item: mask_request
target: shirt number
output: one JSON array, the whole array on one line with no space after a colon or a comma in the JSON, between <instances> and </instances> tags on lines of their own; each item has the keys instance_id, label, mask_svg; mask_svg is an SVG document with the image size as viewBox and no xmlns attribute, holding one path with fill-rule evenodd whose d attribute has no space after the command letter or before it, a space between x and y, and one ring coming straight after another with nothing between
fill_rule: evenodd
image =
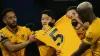
<instances>
[{"instance_id":1,"label":"shirt number","mask_svg":"<svg viewBox=\"0 0 100 56\"><path fill-rule=\"evenodd\" d=\"M61 34L57 34L56 36L52 35L56 32L57 32L58 29L56 28L49 34L54 41L56 41L58 37L59 39L60 37L61 41L57 43L57 46L61 46L60 45L63 41L63 35Z\"/></svg>"}]
</instances>

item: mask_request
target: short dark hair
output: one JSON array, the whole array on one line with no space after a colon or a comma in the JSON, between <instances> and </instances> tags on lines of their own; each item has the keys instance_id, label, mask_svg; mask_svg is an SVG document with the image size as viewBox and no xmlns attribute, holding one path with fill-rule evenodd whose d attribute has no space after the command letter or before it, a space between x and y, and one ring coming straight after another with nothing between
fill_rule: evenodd
<instances>
[{"instance_id":1,"label":"short dark hair","mask_svg":"<svg viewBox=\"0 0 100 56\"><path fill-rule=\"evenodd\" d=\"M35 27L36 29L36 27L34 23L29 23L25 25L27 26L26 27L33 31L36 31Z\"/></svg>"},{"instance_id":2,"label":"short dark hair","mask_svg":"<svg viewBox=\"0 0 100 56\"><path fill-rule=\"evenodd\" d=\"M5 8L7 9L4 9L1 15L1 19L2 17L3 19L6 14L7 13L11 11L15 11L14 10L10 8Z\"/></svg>"},{"instance_id":3,"label":"short dark hair","mask_svg":"<svg viewBox=\"0 0 100 56\"><path fill-rule=\"evenodd\" d=\"M50 10L44 10L44 12L43 10L41 14L46 14L52 18L53 19L55 19L55 17L54 13Z\"/></svg>"},{"instance_id":4,"label":"short dark hair","mask_svg":"<svg viewBox=\"0 0 100 56\"><path fill-rule=\"evenodd\" d=\"M70 6L69 8L68 6L67 12L70 10L75 9L76 11L77 7L78 6Z\"/></svg>"}]
</instances>

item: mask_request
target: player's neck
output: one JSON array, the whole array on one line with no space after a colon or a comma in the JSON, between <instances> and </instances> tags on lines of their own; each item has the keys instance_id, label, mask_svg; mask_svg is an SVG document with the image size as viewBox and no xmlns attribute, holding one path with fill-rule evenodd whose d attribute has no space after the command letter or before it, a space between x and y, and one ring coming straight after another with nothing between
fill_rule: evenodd
<instances>
[{"instance_id":1,"label":"player's neck","mask_svg":"<svg viewBox=\"0 0 100 56\"><path fill-rule=\"evenodd\" d=\"M90 20L89 23L91 24L96 18L97 17L93 14L94 15L90 16Z\"/></svg>"},{"instance_id":2,"label":"player's neck","mask_svg":"<svg viewBox=\"0 0 100 56\"><path fill-rule=\"evenodd\" d=\"M13 28L12 28L8 26L5 27L11 32L15 34L17 31L17 27Z\"/></svg>"}]
</instances>

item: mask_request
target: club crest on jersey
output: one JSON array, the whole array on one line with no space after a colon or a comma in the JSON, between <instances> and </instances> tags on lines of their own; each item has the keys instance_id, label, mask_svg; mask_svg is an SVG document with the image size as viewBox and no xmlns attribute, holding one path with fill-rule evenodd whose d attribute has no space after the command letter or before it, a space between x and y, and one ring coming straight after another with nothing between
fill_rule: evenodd
<instances>
[{"instance_id":1,"label":"club crest on jersey","mask_svg":"<svg viewBox=\"0 0 100 56\"><path fill-rule=\"evenodd\" d=\"M87 37L86 40L90 42L93 40L91 37Z\"/></svg>"},{"instance_id":2,"label":"club crest on jersey","mask_svg":"<svg viewBox=\"0 0 100 56\"><path fill-rule=\"evenodd\" d=\"M21 36L23 39L25 35L23 34Z\"/></svg>"},{"instance_id":3,"label":"club crest on jersey","mask_svg":"<svg viewBox=\"0 0 100 56\"><path fill-rule=\"evenodd\" d=\"M89 32L90 35L92 32Z\"/></svg>"}]
</instances>

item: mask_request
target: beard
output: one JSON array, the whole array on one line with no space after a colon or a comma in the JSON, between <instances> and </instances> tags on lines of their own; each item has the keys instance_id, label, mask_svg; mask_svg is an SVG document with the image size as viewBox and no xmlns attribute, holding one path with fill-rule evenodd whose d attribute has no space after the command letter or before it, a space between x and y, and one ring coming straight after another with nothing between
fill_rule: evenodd
<instances>
[{"instance_id":1,"label":"beard","mask_svg":"<svg viewBox=\"0 0 100 56\"><path fill-rule=\"evenodd\" d=\"M7 25L11 28L16 28L17 26L17 24L15 23L11 23L13 24L9 24Z\"/></svg>"}]
</instances>

